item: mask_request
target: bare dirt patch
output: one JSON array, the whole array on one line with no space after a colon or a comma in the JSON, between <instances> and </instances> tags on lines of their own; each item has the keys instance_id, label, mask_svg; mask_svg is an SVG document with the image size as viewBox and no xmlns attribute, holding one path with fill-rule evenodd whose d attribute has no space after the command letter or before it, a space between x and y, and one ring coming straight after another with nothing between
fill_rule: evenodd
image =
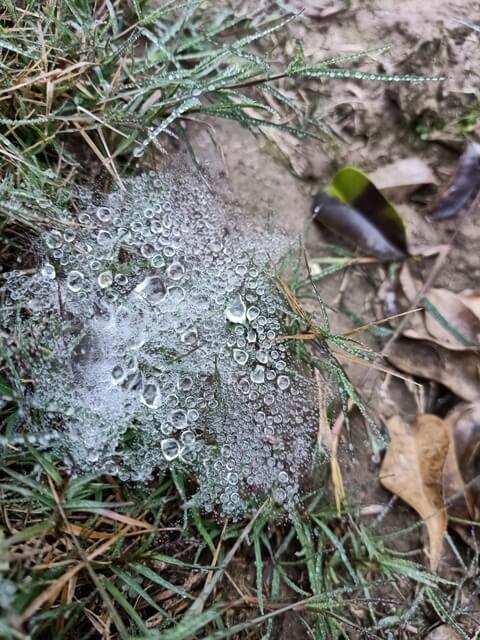
<instances>
[{"instance_id":1,"label":"bare dirt patch","mask_svg":"<svg viewBox=\"0 0 480 640\"><path fill-rule=\"evenodd\" d=\"M461 22L480 14L480 2L436 0L432 2L375 0L356 4L348 9L341 3L329 3L319 11L316 2L289 2L290 8L305 8L305 14L289 26L291 41L296 37L304 40L306 58L317 64L323 59L389 44L390 51L359 62L359 68L395 74L408 73L446 77L445 81L426 84L383 83L348 80L317 81L298 91L314 104L317 116L321 113L329 130L336 133L323 142L311 138L294 144L289 140L277 145L262 135L255 135L233 122L215 123L214 130L198 124L192 127L193 148L199 159L208 164L213 172L224 175L232 193L242 204L247 215L268 209L276 221L294 236L304 232L309 256L328 255L325 242L344 244L309 221L313 193L329 181L338 167L354 164L368 173L400 158L418 157L433 168L439 187L417 191L411 198L401 197L396 203L407 226L409 240L418 244L433 245L449 243L455 233L453 247L436 280L436 285L457 291L478 286L480 264L478 215L434 223L426 216L436 192L445 185L467 140L480 132L477 118L480 59L479 34ZM331 320L336 332L352 329L352 324L345 314L337 312L340 287L343 300L356 315L368 321L389 315L384 295L388 285L388 268L379 265L357 267L344 274L334 275L320 282L320 292L332 309ZM385 374L367 374L363 367L348 366L349 374L374 414L385 419L397 413L407 419L424 410L441 412L445 393L438 385L424 380L424 401L405 383L392 377L386 385ZM362 422L356 420L349 432L352 450L346 444L342 465L349 501L363 508L387 504L391 497L378 485L378 459L373 457ZM417 521L413 511L397 503L381 523L386 532ZM399 543L401 548L419 551L422 545L420 528ZM412 267L423 282L427 278L434 260L427 258L416 261ZM384 342L367 335L365 341L378 350Z\"/></svg>"}]
</instances>

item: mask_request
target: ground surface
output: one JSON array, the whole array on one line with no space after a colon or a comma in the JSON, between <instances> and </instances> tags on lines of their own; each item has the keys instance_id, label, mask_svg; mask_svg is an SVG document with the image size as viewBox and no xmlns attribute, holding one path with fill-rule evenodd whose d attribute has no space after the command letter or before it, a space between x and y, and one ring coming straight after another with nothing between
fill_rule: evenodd
<instances>
[{"instance_id":1,"label":"ground surface","mask_svg":"<svg viewBox=\"0 0 480 640\"><path fill-rule=\"evenodd\" d=\"M451 175L468 140L479 140L480 34L460 21L480 21L480 1L449 0L349 0L230 0L237 15L269 11L272 6L302 12L279 39L273 56L291 60L295 39L303 40L307 63L320 64L323 59L390 45L390 50L338 65L387 74L446 75L444 82L408 84L339 80L301 81L290 96L310 107L310 115L323 124L324 135L299 141L268 129L254 134L230 120L186 118L189 142L199 162L208 166L215 187L240 202L247 217L267 212L294 238L303 233L309 258L333 256L331 244L347 248L349 238L338 238L310 221L313 194L328 183L338 168L353 164L369 174L399 159L416 158L432 168L437 184L391 197L406 223L410 244L436 246L453 241L452 249L434 283L454 292L480 287L479 214L435 223L428 218L428 207ZM285 640L326 637L365 638L404 638L427 637L431 640L455 640L456 635L425 635L443 622L450 622L449 614L434 606L421 577L380 570L361 535L372 532L371 539L394 550L391 557L416 561L419 568L428 568L424 528L418 514L381 487L379 477L383 449L374 453L364 422L358 415L343 430L339 456L348 504L338 519L332 497L324 492L330 470L326 464L310 482L312 493L327 505L306 514L312 539L303 540L297 522L268 520L241 546L228 567L228 578L217 584L211 600L221 607L226 629L206 638L230 637L228 625L255 621L233 637ZM198 563L197 548L204 548L200 560L207 568L223 559L244 525L211 521L205 531L191 524L185 540L182 487L171 487L166 515L158 511L164 495L148 486L145 513L153 511L155 522L175 524L138 551L138 565L147 564L188 592L196 593L216 575L212 570L191 571L146 556L156 550L189 563ZM397 275L387 263L359 265L319 281L319 292L327 304L333 333L348 331L354 326L345 309L366 323L395 313ZM378 425L397 414L408 422L418 413L430 412L442 415L459 399L433 381L421 380L421 391L385 373L347 363L348 374ZM470 571L448 547L439 568L439 575L453 582L432 591L476 614L457 616L468 638L477 637L478 618L478 550ZM335 593L329 621L338 622L336 635L315 635L319 617L312 607L296 605L311 593L323 597L326 590L351 585L350 558L356 595L360 588L356 579L367 580L365 591L372 599L373 616L366 601ZM170 612L180 617L191 602L182 595L137 577L138 581ZM88 637L118 638L107 610L97 619L91 610L92 629ZM135 609L153 629L162 620L149 609L152 600L136 600L136 590L125 590ZM138 519L144 518L143 502L135 503L135 493L111 480L115 502L135 505ZM408 260L413 274L423 283L428 279L436 257ZM123 571L136 556L128 546L126 553L95 566L108 575L109 563ZM289 610L275 618L269 631L254 619L262 612L261 598L265 598L265 614L274 614L287 602ZM387 340L365 332L359 339L379 351ZM290 583L279 581L279 592L274 594L276 564L287 568ZM472 558L476 553L452 533L460 556ZM382 628L383 619L396 616L396 607L410 616ZM87 597L92 585L82 573L80 598ZM214 542L206 548L201 538L210 532ZM317 564L311 581L309 552ZM468 587L456 590L455 585L469 578ZM282 561L275 557L287 538ZM324 529L315 526L312 514L317 515ZM363 627L374 625L374 634L361 631ZM474 374L480 397L478 370ZM334 535L343 541L337 548ZM335 612L348 618L346 624Z\"/></svg>"},{"instance_id":2,"label":"ground surface","mask_svg":"<svg viewBox=\"0 0 480 640\"><path fill-rule=\"evenodd\" d=\"M326 242L343 243L308 222L312 198L318 187L327 183L340 166L355 165L369 172L401 158L420 157L434 170L440 190L454 169L466 140L480 132L475 123L475 101L480 85L480 53L479 34L461 24L458 20L473 20L480 15L480 2L435 0L431 2L378 0L358 3L343 11L344 3L291 2L289 6L305 7L305 14L289 27L291 38L300 37L304 40L306 57L316 63L326 58L389 44L392 50L359 63L360 68L391 73L414 73L448 76L445 82L426 85L409 85L332 81L311 84L302 94L317 103L316 114L324 113L325 121L343 140L306 140L293 145L281 139L280 146L260 135L249 133L235 123L215 121L213 133L202 125L194 125L192 139L195 152L202 161L207 161L213 172L225 173L228 187L249 212L270 209L275 220L294 236L305 231L308 252L311 257L329 254L322 245ZM454 291L478 287L480 272L480 228L477 218L431 223L425 215L436 191L426 189L409 199L402 195L395 201L406 223L410 242L431 245L448 242L456 230L453 249L436 280L436 284ZM387 277L385 267L367 266L327 278L321 282L321 294L333 309L338 307L340 286L347 306L366 321L387 316L380 287ZM359 423L352 431L353 454L344 454L342 463L347 493L351 502L364 508L387 504L391 497L378 483L378 462L365 442L363 427ZM427 404L432 390L428 382L424 387L427 400L423 406L404 382L390 379L388 388L380 388L385 375L370 375L365 382L365 368L349 367L352 378L358 384L373 411L384 418L399 414L408 420L418 411L435 409ZM394 529L415 521L415 513L397 501L385 522L385 530ZM402 540L400 545L421 559L422 537L418 529ZM287 617L280 638L303 637L292 619ZM344 314L331 312L333 328L340 331L353 327ZM432 266L432 259L424 259L413 266L423 282ZM333 15L323 17L330 7ZM448 573L448 558L443 569Z\"/></svg>"}]
</instances>

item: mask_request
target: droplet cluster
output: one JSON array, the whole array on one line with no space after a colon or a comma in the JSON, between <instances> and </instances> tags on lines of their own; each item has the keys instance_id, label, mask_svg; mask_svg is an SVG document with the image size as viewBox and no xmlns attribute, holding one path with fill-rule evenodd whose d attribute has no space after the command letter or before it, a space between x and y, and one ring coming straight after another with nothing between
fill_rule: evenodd
<instances>
[{"instance_id":1,"label":"droplet cluster","mask_svg":"<svg viewBox=\"0 0 480 640\"><path fill-rule=\"evenodd\" d=\"M25 393L31 432L56 434L52 441L74 473L104 472L124 480L144 481L174 465L187 467L198 484L197 500L203 509L238 516L269 494L280 504L292 504L299 495L301 478L311 466L316 428L315 388L309 373L292 354L281 330L287 307L273 277L275 266L289 250L288 238L265 223L249 221L244 213L210 192L201 176L175 168L126 180L125 188L100 198L97 193L82 192L80 211L61 227L45 231L38 242L39 265L34 271L4 273L2 323L9 332L13 324L35 347L29 366L30 385Z\"/></svg>"}]
</instances>

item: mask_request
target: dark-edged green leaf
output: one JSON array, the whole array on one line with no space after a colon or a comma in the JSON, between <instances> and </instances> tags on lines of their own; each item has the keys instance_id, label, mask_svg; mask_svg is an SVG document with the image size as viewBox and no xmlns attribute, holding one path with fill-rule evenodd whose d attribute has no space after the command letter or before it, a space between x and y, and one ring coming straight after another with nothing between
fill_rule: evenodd
<instances>
[{"instance_id":1,"label":"dark-edged green leaf","mask_svg":"<svg viewBox=\"0 0 480 640\"><path fill-rule=\"evenodd\" d=\"M364 173L353 167L347 167L338 171L331 184L315 196L312 211L315 220L340 235L352 244L358 245L373 255L385 259L404 259L408 254L405 226L402 219L394 207L375 186Z\"/></svg>"}]
</instances>

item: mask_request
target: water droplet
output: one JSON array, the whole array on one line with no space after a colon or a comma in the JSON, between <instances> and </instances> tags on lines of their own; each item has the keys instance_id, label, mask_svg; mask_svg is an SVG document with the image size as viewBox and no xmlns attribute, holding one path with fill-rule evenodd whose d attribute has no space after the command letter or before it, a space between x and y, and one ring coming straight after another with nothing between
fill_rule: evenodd
<instances>
[{"instance_id":1,"label":"water droplet","mask_svg":"<svg viewBox=\"0 0 480 640\"><path fill-rule=\"evenodd\" d=\"M97 281L99 286L99 287L103 289L111 286L113 282L113 278L112 273L111 271L105 271L98 275Z\"/></svg>"},{"instance_id":2,"label":"water droplet","mask_svg":"<svg viewBox=\"0 0 480 640\"><path fill-rule=\"evenodd\" d=\"M55 279L56 275L55 269L52 264L47 263L42 267L40 272L43 277L48 280L52 280Z\"/></svg>"},{"instance_id":3,"label":"water droplet","mask_svg":"<svg viewBox=\"0 0 480 640\"><path fill-rule=\"evenodd\" d=\"M241 393L245 394L245 395L249 393L250 389L250 385L247 379L245 378L244 378L240 380L238 385L241 392Z\"/></svg>"},{"instance_id":4,"label":"water droplet","mask_svg":"<svg viewBox=\"0 0 480 640\"><path fill-rule=\"evenodd\" d=\"M151 244L143 244L141 247L140 251L143 256L147 258L153 258L155 255L155 247Z\"/></svg>"},{"instance_id":5,"label":"water droplet","mask_svg":"<svg viewBox=\"0 0 480 640\"><path fill-rule=\"evenodd\" d=\"M170 423L166 422L162 424L160 428L161 432L165 435L171 435L173 431L173 427Z\"/></svg>"},{"instance_id":6,"label":"water droplet","mask_svg":"<svg viewBox=\"0 0 480 640\"><path fill-rule=\"evenodd\" d=\"M257 384L260 384L264 382L265 378L265 369L262 365L257 365L253 371L251 372L250 377L251 381Z\"/></svg>"},{"instance_id":7,"label":"water droplet","mask_svg":"<svg viewBox=\"0 0 480 640\"><path fill-rule=\"evenodd\" d=\"M280 471L278 475L278 479L280 483L285 484L283 483L287 483L289 478L287 473L284 471Z\"/></svg>"},{"instance_id":8,"label":"water droplet","mask_svg":"<svg viewBox=\"0 0 480 640\"><path fill-rule=\"evenodd\" d=\"M152 267L157 268L159 269L164 267L165 265L165 260L162 254L156 254L151 258L150 263Z\"/></svg>"},{"instance_id":9,"label":"water droplet","mask_svg":"<svg viewBox=\"0 0 480 640\"><path fill-rule=\"evenodd\" d=\"M177 281L181 279L182 279L183 276L185 272L185 270L182 264L178 262L174 262L168 267L167 272L168 276L173 280Z\"/></svg>"},{"instance_id":10,"label":"water droplet","mask_svg":"<svg viewBox=\"0 0 480 640\"><path fill-rule=\"evenodd\" d=\"M238 293L235 298L225 310L225 316L227 320L233 323L244 323L246 319L246 307L240 295Z\"/></svg>"},{"instance_id":11,"label":"water droplet","mask_svg":"<svg viewBox=\"0 0 480 640\"><path fill-rule=\"evenodd\" d=\"M268 393L264 397L264 401L265 405L270 406L274 404L275 399L273 395Z\"/></svg>"},{"instance_id":12,"label":"water droplet","mask_svg":"<svg viewBox=\"0 0 480 640\"><path fill-rule=\"evenodd\" d=\"M187 420L189 423L194 422L196 422L199 418L199 412L195 409L189 409L187 412Z\"/></svg>"},{"instance_id":13,"label":"water droplet","mask_svg":"<svg viewBox=\"0 0 480 640\"><path fill-rule=\"evenodd\" d=\"M152 305L157 305L164 300L166 293L166 289L162 279L158 276L150 276L145 278L142 282L135 287L134 291Z\"/></svg>"},{"instance_id":14,"label":"water droplet","mask_svg":"<svg viewBox=\"0 0 480 640\"><path fill-rule=\"evenodd\" d=\"M237 483L238 481L238 474L234 472L229 472L226 477L227 482L232 485Z\"/></svg>"},{"instance_id":15,"label":"water droplet","mask_svg":"<svg viewBox=\"0 0 480 640\"><path fill-rule=\"evenodd\" d=\"M279 375L277 379L277 383L278 387L282 390L286 390L289 386L290 384L290 380L288 376L284 375Z\"/></svg>"},{"instance_id":16,"label":"water droplet","mask_svg":"<svg viewBox=\"0 0 480 640\"><path fill-rule=\"evenodd\" d=\"M193 386L193 378L190 376L183 376L179 381L179 389L183 391L189 391Z\"/></svg>"},{"instance_id":17,"label":"water droplet","mask_svg":"<svg viewBox=\"0 0 480 640\"><path fill-rule=\"evenodd\" d=\"M181 433L181 441L186 445L190 446L194 444L196 439L194 433L191 431L187 430Z\"/></svg>"},{"instance_id":18,"label":"water droplet","mask_svg":"<svg viewBox=\"0 0 480 640\"><path fill-rule=\"evenodd\" d=\"M150 408L155 409L159 407L161 403L161 396L160 391L156 382L148 382L144 387L140 397L140 401L145 405Z\"/></svg>"},{"instance_id":19,"label":"water droplet","mask_svg":"<svg viewBox=\"0 0 480 640\"><path fill-rule=\"evenodd\" d=\"M104 230L100 230L97 235L97 241L99 245L103 246L107 246L112 243L113 238L112 237L112 236L108 231Z\"/></svg>"},{"instance_id":20,"label":"water droplet","mask_svg":"<svg viewBox=\"0 0 480 640\"><path fill-rule=\"evenodd\" d=\"M185 411L181 409L177 409L170 412L169 416L169 420L171 424L172 424L174 428L179 430L187 428L187 415Z\"/></svg>"},{"instance_id":21,"label":"water droplet","mask_svg":"<svg viewBox=\"0 0 480 640\"><path fill-rule=\"evenodd\" d=\"M259 362L263 364L267 364L268 358L268 356L266 352L262 350L258 350L256 353L256 357L258 361Z\"/></svg>"},{"instance_id":22,"label":"water droplet","mask_svg":"<svg viewBox=\"0 0 480 640\"><path fill-rule=\"evenodd\" d=\"M103 207L98 207L96 211L96 217L102 222L109 222L111 218L111 210L107 207L101 206Z\"/></svg>"},{"instance_id":23,"label":"water droplet","mask_svg":"<svg viewBox=\"0 0 480 640\"><path fill-rule=\"evenodd\" d=\"M246 351L237 348L233 350L233 357L236 362L241 365L245 365L247 363L248 359L248 354Z\"/></svg>"},{"instance_id":24,"label":"water droplet","mask_svg":"<svg viewBox=\"0 0 480 640\"><path fill-rule=\"evenodd\" d=\"M161 447L162 453L166 461L170 462L174 460L178 457L180 450L179 444L176 439L171 438L167 438L161 441Z\"/></svg>"},{"instance_id":25,"label":"water droplet","mask_svg":"<svg viewBox=\"0 0 480 640\"><path fill-rule=\"evenodd\" d=\"M186 464L191 464L195 461L196 457L196 453L193 448L189 445L186 445L181 449L179 457L181 461L185 463Z\"/></svg>"},{"instance_id":26,"label":"water droplet","mask_svg":"<svg viewBox=\"0 0 480 640\"><path fill-rule=\"evenodd\" d=\"M221 242L219 241L212 241L209 246L210 250L214 253L220 253L222 250L223 246Z\"/></svg>"},{"instance_id":27,"label":"water droplet","mask_svg":"<svg viewBox=\"0 0 480 640\"><path fill-rule=\"evenodd\" d=\"M250 306L252 307L249 307L246 314L247 320L252 321L256 319L259 315L260 312L258 308L254 306Z\"/></svg>"},{"instance_id":28,"label":"water droplet","mask_svg":"<svg viewBox=\"0 0 480 640\"><path fill-rule=\"evenodd\" d=\"M125 376L125 373L123 369L120 365L116 365L112 370L111 374L112 376L112 380L115 385L117 385L121 384Z\"/></svg>"},{"instance_id":29,"label":"water droplet","mask_svg":"<svg viewBox=\"0 0 480 640\"><path fill-rule=\"evenodd\" d=\"M179 303L183 301L185 297L185 292L183 288L178 286L171 286L173 287L168 287L168 296L171 302L175 303Z\"/></svg>"},{"instance_id":30,"label":"water droplet","mask_svg":"<svg viewBox=\"0 0 480 640\"><path fill-rule=\"evenodd\" d=\"M71 270L68 275L66 283L68 288L73 292L78 292L82 289L85 277L82 272L75 270Z\"/></svg>"},{"instance_id":31,"label":"water droplet","mask_svg":"<svg viewBox=\"0 0 480 640\"><path fill-rule=\"evenodd\" d=\"M180 337L181 342L188 345L193 346L197 343L198 338L198 334L197 330L193 328L194 329L189 329L182 333Z\"/></svg>"},{"instance_id":32,"label":"water droplet","mask_svg":"<svg viewBox=\"0 0 480 640\"><path fill-rule=\"evenodd\" d=\"M115 282L120 286L125 286L127 283L128 285L128 278L126 275L122 274L117 274L115 277Z\"/></svg>"},{"instance_id":33,"label":"water droplet","mask_svg":"<svg viewBox=\"0 0 480 640\"><path fill-rule=\"evenodd\" d=\"M78 220L80 224L85 225L89 225L91 222L91 217L89 214L85 213L80 213L78 217Z\"/></svg>"},{"instance_id":34,"label":"water droplet","mask_svg":"<svg viewBox=\"0 0 480 640\"><path fill-rule=\"evenodd\" d=\"M46 244L49 248L54 249L60 248L63 244L63 237L61 233L57 230L51 230L46 236L45 240Z\"/></svg>"}]
</instances>

